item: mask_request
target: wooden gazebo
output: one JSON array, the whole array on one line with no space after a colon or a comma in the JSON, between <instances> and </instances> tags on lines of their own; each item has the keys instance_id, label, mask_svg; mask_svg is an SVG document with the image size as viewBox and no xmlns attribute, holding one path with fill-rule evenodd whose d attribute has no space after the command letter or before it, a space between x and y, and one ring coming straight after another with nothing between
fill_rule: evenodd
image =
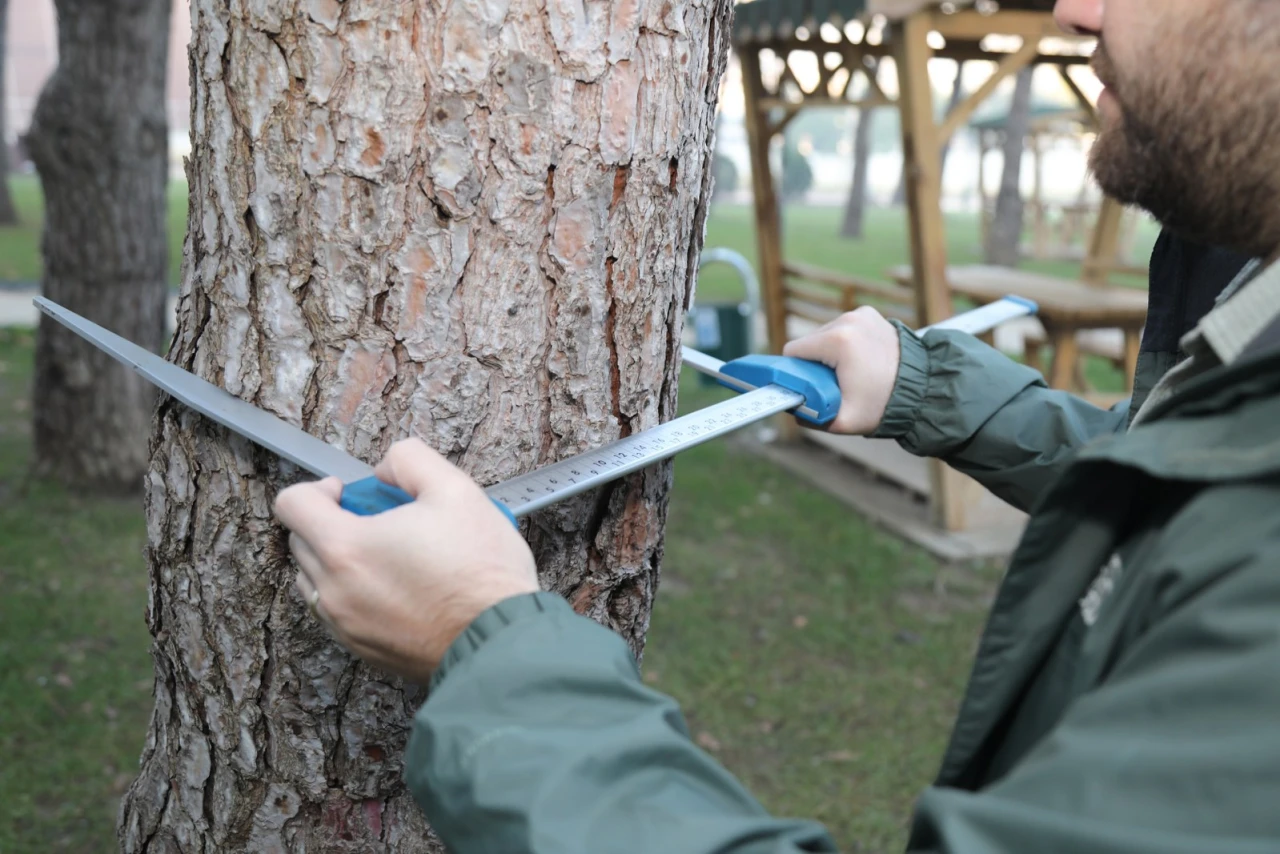
<instances>
[{"instance_id":1,"label":"wooden gazebo","mask_svg":"<svg viewBox=\"0 0 1280 854\"><path fill-rule=\"evenodd\" d=\"M1090 120L1095 108L1067 70L1088 63L1093 40L1062 34L1052 18L1053 0L1016 0L939 3L934 0L757 0L737 5L733 41L743 72L759 255L769 343L775 352L787 341L789 321L824 322L865 302L918 327L952 316L955 282L949 284L941 200L940 149L1004 80L1031 64L1054 65ZM784 259L778 202L769 146L802 109L813 106L897 107L901 118L910 237L910 271L895 285ZM934 58L994 63L992 75L946 116L937 119L928 65ZM948 530L963 529L969 488L959 476L937 463L930 465L928 492L936 523ZM1115 264L1121 208L1108 200L1098 216L1084 268L1084 280L1101 283ZM880 83L886 57L892 59L898 77L896 99ZM796 75L797 60L815 66L818 75Z\"/></svg>"}]
</instances>

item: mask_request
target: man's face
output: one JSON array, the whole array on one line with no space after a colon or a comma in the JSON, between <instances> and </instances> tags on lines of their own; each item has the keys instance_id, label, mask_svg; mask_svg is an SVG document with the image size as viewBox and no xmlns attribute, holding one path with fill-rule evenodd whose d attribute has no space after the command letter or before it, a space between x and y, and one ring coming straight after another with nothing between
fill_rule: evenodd
<instances>
[{"instance_id":1,"label":"man's face","mask_svg":"<svg viewBox=\"0 0 1280 854\"><path fill-rule=\"evenodd\" d=\"M1268 256L1280 248L1280 1L1262 0L1059 0L1055 13L1064 28L1100 36L1093 65L1106 90L1099 100L1100 133L1090 156L1090 165L1103 190L1122 201L1144 207L1165 225L1187 237Z\"/></svg>"}]
</instances>

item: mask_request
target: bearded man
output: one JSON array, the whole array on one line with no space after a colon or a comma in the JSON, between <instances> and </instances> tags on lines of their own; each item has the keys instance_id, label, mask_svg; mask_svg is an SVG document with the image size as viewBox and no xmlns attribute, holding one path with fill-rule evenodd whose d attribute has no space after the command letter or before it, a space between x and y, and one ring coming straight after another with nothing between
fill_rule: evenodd
<instances>
[{"instance_id":1,"label":"bearded man","mask_svg":"<svg viewBox=\"0 0 1280 854\"><path fill-rule=\"evenodd\" d=\"M833 366L844 398L834 430L893 437L915 453L939 456L1033 514L998 595L939 776L917 804L908 848L914 852L1113 852L1117 854L1238 854L1280 851L1280 315L1280 80L1280 2L1260 0L1059 0L1055 14L1067 30L1100 35L1096 64L1106 87L1092 166L1104 190L1153 212L1168 227L1153 264L1151 319L1133 405L1107 412L1045 385L1040 376L966 335L938 331L921 338L864 308L791 345L786 352ZM475 484L420 442L395 445L377 475L417 496L414 503L373 518L354 517L339 508L336 481L293 487L277 500L301 569L298 586L339 638L377 666L432 685L408 750L408 783L454 854L605 854L780 854L837 850L817 824L774 819L722 768L691 744L675 703L642 683L623 641L538 587L526 545Z\"/></svg>"}]
</instances>

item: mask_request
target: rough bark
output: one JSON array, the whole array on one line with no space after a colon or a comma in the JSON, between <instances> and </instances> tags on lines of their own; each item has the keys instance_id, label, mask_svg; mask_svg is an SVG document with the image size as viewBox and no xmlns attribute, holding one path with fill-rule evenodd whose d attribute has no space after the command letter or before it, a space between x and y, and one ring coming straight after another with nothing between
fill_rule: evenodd
<instances>
[{"instance_id":1,"label":"rough bark","mask_svg":"<svg viewBox=\"0 0 1280 854\"><path fill-rule=\"evenodd\" d=\"M840 231L842 237L850 239L860 239L863 235L864 229L873 114L866 107L859 109L854 132L852 183L843 216Z\"/></svg>"},{"instance_id":2,"label":"rough bark","mask_svg":"<svg viewBox=\"0 0 1280 854\"><path fill-rule=\"evenodd\" d=\"M167 138L164 96L170 0L57 0L59 65L39 95L28 139L45 196L43 295L147 348L157 349L163 344L167 262L166 216ZM42 318L38 334L35 367L34 421L36 464L40 470L84 486L133 491L140 489L148 458L146 438L155 397L147 383L52 321Z\"/></svg>"},{"instance_id":3,"label":"rough bark","mask_svg":"<svg viewBox=\"0 0 1280 854\"><path fill-rule=\"evenodd\" d=\"M1029 129L1032 86L1034 67L1028 67L1017 74L1013 97L1003 137L1003 165L1001 182L985 249L986 263L1014 267L1019 262L1023 223L1024 203L1021 191L1021 169L1026 137Z\"/></svg>"},{"instance_id":4,"label":"rough bark","mask_svg":"<svg viewBox=\"0 0 1280 854\"><path fill-rule=\"evenodd\" d=\"M0 0L0 226L13 225L18 223L17 212L13 204L8 184L9 164L9 145L7 131L7 115L5 73L7 50L7 12L8 0Z\"/></svg>"},{"instance_id":5,"label":"rough bark","mask_svg":"<svg viewBox=\"0 0 1280 854\"><path fill-rule=\"evenodd\" d=\"M419 435L487 484L669 419L675 413L679 331L694 281L709 196L715 101L726 58L730 0L410 3L382 0L193 0L191 198L184 279L171 360L371 462L401 436ZM156 421L147 496L156 705L140 773L123 804L119 837L124 851L440 851L402 782L401 756L422 691L351 659L312 621L293 590L285 540L271 519L270 501L296 475L286 465L167 401ZM616 629L640 653L658 576L671 469L661 465L540 514L524 525L547 587L565 595L578 610Z\"/></svg>"}]
</instances>

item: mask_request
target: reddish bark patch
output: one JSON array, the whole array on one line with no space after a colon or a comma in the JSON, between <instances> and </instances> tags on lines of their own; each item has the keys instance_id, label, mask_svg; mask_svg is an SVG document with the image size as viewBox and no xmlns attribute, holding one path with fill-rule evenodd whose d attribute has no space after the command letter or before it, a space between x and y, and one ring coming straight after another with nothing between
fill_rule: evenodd
<instances>
[{"instance_id":1,"label":"reddish bark patch","mask_svg":"<svg viewBox=\"0 0 1280 854\"><path fill-rule=\"evenodd\" d=\"M386 151L386 144L376 129L368 127L365 132L367 146L361 158L361 162L368 166L375 167L381 165L383 157Z\"/></svg>"},{"instance_id":2,"label":"reddish bark patch","mask_svg":"<svg viewBox=\"0 0 1280 854\"><path fill-rule=\"evenodd\" d=\"M369 349L353 349L340 366L343 387L335 408L336 419L341 423L350 424L354 419L356 412L370 390L380 388L382 384L382 368L383 354Z\"/></svg>"},{"instance_id":3,"label":"reddish bark patch","mask_svg":"<svg viewBox=\"0 0 1280 854\"><path fill-rule=\"evenodd\" d=\"M622 198L624 194L629 179L630 167L626 166L622 166L615 170L613 193L610 204L611 208L615 207Z\"/></svg>"},{"instance_id":4,"label":"reddish bark patch","mask_svg":"<svg viewBox=\"0 0 1280 854\"><path fill-rule=\"evenodd\" d=\"M576 613L584 615L590 612L601 595L607 592L606 588L594 582L583 582L573 593L569 601L573 609Z\"/></svg>"},{"instance_id":5,"label":"reddish bark patch","mask_svg":"<svg viewBox=\"0 0 1280 854\"><path fill-rule=\"evenodd\" d=\"M318 124L315 129L315 146L310 149L310 158L315 162L321 162L320 151L328 148L328 130L324 124Z\"/></svg>"},{"instance_id":6,"label":"reddish bark patch","mask_svg":"<svg viewBox=\"0 0 1280 854\"><path fill-rule=\"evenodd\" d=\"M382 814L385 806L382 801L375 799L368 799L363 802L366 822L371 832L376 836L381 837L382 833Z\"/></svg>"},{"instance_id":7,"label":"reddish bark patch","mask_svg":"<svg viewBox=\"0 0 1280 854\"><path fill-rule=\"evenodd\" d=\"M424 248L417 248L408 252L404 257L404 270L407 275L405 280L406 290L400 318L400 330L420 330L426 306L426 297L428 290L428 276L438 268L435 257Z\"/></svg>"}]
</instances>

